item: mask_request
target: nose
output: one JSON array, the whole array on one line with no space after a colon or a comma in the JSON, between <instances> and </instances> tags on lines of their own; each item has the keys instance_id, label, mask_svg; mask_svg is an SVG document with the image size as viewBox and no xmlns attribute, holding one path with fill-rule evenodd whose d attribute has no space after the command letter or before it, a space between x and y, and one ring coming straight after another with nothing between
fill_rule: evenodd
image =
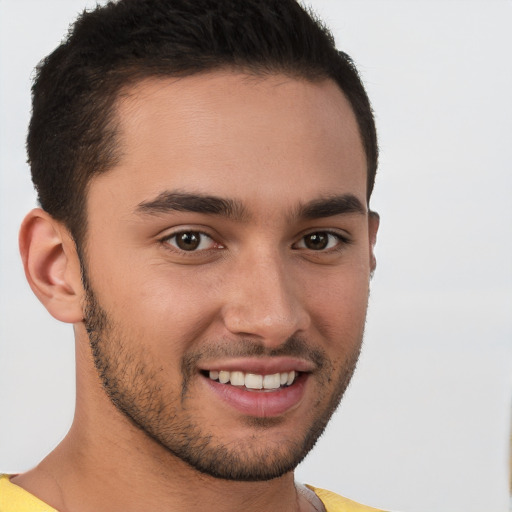
<instances>
[{"instance_id":1,"label":"nose","mask_svg":"<svg viewBox=\"0 0 512 512\"><path fill-rule=\"evenodd\" d=\"M222 311L223 321L226 329L236 335L257 338L268 348L276 348L291 337L307 330L311 320L304 302L305 290L301 289L300 283L296 282L290 269L278 254L273 254L266 257L254 257L241 264L235 265L231 270L229 279L230 285Z\"/></svg>"}]
</instances>

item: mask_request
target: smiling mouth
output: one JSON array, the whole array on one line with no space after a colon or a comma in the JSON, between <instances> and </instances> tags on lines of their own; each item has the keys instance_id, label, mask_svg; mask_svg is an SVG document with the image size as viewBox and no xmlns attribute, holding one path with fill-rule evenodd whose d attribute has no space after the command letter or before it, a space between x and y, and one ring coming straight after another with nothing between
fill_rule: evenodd
<instances>
[{"instance_id":1,"label":"smiling mouth","mask_svg":"<svg viewBox=\"0 0 512 512\"><path fill-rule=\"evenodd\" d=\"M247 373L240 371L215 371L212 370L203 372L205 376L212 380L217 382L250 390L277 390L286 387L291 386L299 375L299 372L294 371L284 372L267 375Z\"/></svg>"}]
</instances>

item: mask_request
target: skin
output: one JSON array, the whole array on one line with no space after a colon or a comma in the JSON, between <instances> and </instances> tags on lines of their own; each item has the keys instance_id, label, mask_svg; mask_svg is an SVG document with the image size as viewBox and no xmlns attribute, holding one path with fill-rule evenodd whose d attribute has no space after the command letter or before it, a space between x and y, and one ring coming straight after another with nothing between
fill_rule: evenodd
<instances>
[{"instance_id":1,"label":"skin","mask_svg":"<svg viewBox=\"0 0 512 512\"><path fill-rule=\"evenodd\" d=\"M91 181L87 201L87 238L83 257L89 289L84 290L76 248L66 229L40 209L29 213L21 229L20 245L29 284L53 316L74 325L77 350L77 403L74 424L65 439L36 469L11 479L60 511L203 510L207 502L211 511L310 510L310 506L296 495L292 469L311 446L304 439L319 434L346 387L358 354L363 334L378 217L366 211L366 161L353 112L339 88L331 81L310 82L277 75L264 78L219 71L185 78L145 80L125 92L118 104L122 158L116 167ZM225 399L203 370L257 369L256 373L273 373L298 367L302 373L301 390L292 400L287 389L284 411L266 402L245 412ZM202 472L177 456L176 439L192 432L207 447L204 459L217 466L225 458L222 479ZM169 207L177 193L220 198L235 205L231 214L184 211ZM175 234L185 232L199 235L202 244L193 252L180 249ZM262 481L230 481L245 470ZM92 357L86 325L91 333L96 359ZM235 459L242 453L243 461L236 466ZM265 471L274 466L272 478Z\"/></svg>"}]
</instances>

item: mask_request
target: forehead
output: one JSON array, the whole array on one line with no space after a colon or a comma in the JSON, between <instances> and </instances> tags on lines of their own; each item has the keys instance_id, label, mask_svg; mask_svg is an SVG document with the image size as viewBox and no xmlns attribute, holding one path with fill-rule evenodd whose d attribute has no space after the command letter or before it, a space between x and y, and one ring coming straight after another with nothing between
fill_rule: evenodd
<instances>
[{"instance_id":1,"label":"forehead","mask_svg":"<svg viewBox=\"0 0 512 512\"><path fill-rule=\"evenodd\" d=\"M126 90L118 99L117 108L121 157L115 168L92 180L91 189L116 187L118 194L123 194L127 206L133 206L166 190L190 191L253 202L261 196L269 204L282 204L285 199L295 202L306 201L318 196L350 192L365 202L366 188L366 160L353 111L338 86L331 80L313 82L280 75L256 76L225 71L178 78L148 79Z\"/></svg>"}]
</instances>

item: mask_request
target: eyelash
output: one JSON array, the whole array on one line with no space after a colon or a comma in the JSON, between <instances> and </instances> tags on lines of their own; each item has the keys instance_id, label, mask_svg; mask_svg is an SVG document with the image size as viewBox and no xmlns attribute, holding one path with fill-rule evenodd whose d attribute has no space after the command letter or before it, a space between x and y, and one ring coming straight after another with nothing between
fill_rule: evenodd
<instances>
[{"instance_id":1,"label":"eyelash","mask_svg":"<svg viewBox=\"0 0 512 512\"><path fill-rule=\"evenodd\" d=\"M294 246L298 245L299 243L303 243L305 245L306 238L315 235L327 236L332 242L333 237L336 241L334 246L330 247L324 248L317 250L306 247L301 247L297 249L309 250L313 252L320 253L327 253L339 251L351 243L351 240L347 236L337 232L326 230L317 230L304 234L297 243L294 244ZM327 244L331 243L328 239Z\"/></svg>"},{"instance_id":2,"label":"eyelash","mask_svg":"<svg viewBox=\"0 0 512 512\"><path fill-rule=\"evenodd\" d=\"M173 249L185 254L190 254L207 251L211 250L213 248L200 248L202 244L206 241L205 238L210 240L212 244L216 246L215 249L222 249L225 247L223 245L216 242L211 236L206 233L196 230L182 230L165 237L160 241L164 244L171 245ZM192 235L198 239L198 246L191 250L187 250L179 247L178 237L181 235ZM172 243L172 240L175 240L175 243Z\"/></svg>"},{"instance_id":3,"label":"eyelash","mask_svg":"<svg viewBox=\"0 0 512 512\"><path fill-rule=\"evenodd\" d=\"M182 230L165 237L160 240L164 245L170 245L173 249L183 254L187 254L191 255L195 253L200 253L212 250L225 249L223 245L217 242L209 234L196 230ZM314 253L326 253L337 252L353 242L347 236L337 232L325 230L319 230L307 233L301 236L300 240L292 245L292 248L296 250L308 250ZM328 237L327 246L319 249L313 249L307 246L305 240L315 235ZM193 238L196 238L197 246L193 247L189 250L179 247L178 237L181 235L190 235L192 246L194 242ZM215 247L200 248L206 242L205 238L210 240L210 243ZM329 247L334 237L335 241L334 246ZM302 243L303 247L296 247ZM173 244L172 240L176 241Z\"/></svg>"}]
</instances>

